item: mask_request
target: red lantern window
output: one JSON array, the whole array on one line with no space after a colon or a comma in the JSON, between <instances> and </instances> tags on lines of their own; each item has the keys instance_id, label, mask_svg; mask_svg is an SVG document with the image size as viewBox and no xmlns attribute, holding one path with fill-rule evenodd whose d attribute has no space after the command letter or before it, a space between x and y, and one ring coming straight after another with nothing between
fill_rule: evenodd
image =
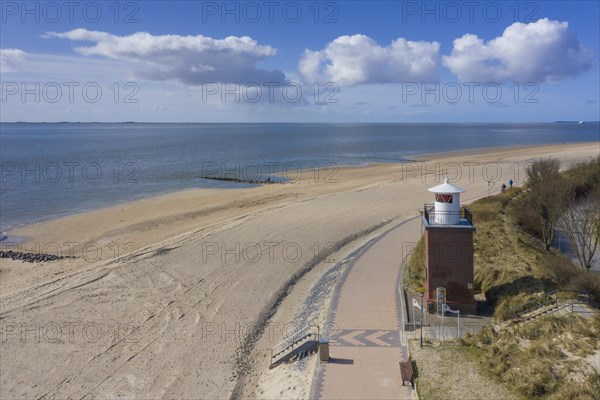
<instances>
[{"instance_id":1,"label":"red lantern window","mask_svg":"<svg viewBox=\"0 0 600 400\"><path fill-rule=\"evenodd\" d=\"M436 194L436 197L435 195L436 202L445 203L452 203L453 201L453 195L449 194Z\"/></svg>"}]
</instances>

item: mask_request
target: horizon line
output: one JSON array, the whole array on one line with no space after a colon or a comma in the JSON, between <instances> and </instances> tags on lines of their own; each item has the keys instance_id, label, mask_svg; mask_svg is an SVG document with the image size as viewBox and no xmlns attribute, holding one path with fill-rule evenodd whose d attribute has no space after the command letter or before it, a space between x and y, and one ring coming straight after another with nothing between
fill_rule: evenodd
<instances>
[{"instance_id":1,"label":"horizon line","mask_svg":"<svg viewBox=\"0 0 600 400\"><path fill-rule=\"evenodd\" d=\"M432 121L406 122L398 121L394 122L390 121L368 121L348 122L298 121L246 121L240 122L208 121L204 122L184 121L179 122L177 121L81 121L0 121L0 124L521 124L554 123L577 124L600 123L600 120L564 120L542 121Z\"/></svg>"}]
</instances>

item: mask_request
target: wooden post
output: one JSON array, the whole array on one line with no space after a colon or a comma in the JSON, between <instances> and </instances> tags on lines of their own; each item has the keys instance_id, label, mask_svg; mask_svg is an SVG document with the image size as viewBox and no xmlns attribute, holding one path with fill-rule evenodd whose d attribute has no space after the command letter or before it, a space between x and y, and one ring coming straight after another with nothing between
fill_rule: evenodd
<instances>
[{"instance_id":1,"label":"wooden post","mask_svg":"<svg viewBox=\"0 0 600 400\"><path fill-rule=\"evenodd\" d=\"M571 332L573 329L573 319L574 305L575 304L571 303L571 318L570 318Z\"/></svg>"}]
</instances>

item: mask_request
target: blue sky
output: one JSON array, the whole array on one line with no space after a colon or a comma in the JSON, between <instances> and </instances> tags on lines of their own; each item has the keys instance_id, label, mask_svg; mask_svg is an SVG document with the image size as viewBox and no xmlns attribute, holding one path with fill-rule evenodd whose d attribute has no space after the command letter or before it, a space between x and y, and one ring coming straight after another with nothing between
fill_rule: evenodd
<instances>
[{"instance_id":1,"label":"blue sky","mask_svg":"<svg viewBox=\"0 0 600 400\"><path fill-rule=\"evenodd\" d=\"M64 2L2 2L0 34L2 94L0 120L14 121L282 122L450 122L599 120L599 2L547 2L277 1L236 2L204 1L75 2L72 9Z\"/></svg>"}]
</instances>

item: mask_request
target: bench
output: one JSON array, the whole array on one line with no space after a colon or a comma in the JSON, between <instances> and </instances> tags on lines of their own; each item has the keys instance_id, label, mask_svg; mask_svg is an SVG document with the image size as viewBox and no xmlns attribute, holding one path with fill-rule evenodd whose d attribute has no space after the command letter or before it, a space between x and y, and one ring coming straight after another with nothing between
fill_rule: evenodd
<instances>
[{"instance_id":1,"label":"bench","mask_svg":"<svg viewBox=\"0 0 600 400\"><path fill-rule=\"evenodd\" d=\"M414 373L412 365L412 360L410 356L409 356L408 360L403 362L399 362L400 369L403 387L407 381L411 383L411 384L414 389Z\"/></svg>"}]
</instances>

